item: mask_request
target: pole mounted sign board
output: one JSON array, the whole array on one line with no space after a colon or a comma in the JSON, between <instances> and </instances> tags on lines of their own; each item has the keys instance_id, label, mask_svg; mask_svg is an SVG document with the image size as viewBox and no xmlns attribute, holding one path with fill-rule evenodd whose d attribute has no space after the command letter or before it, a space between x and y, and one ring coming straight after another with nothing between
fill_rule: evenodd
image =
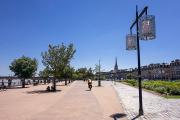
<instances>
[{"instance_id":1,"label":"pole mounted sign board","mask_svg":"<svg viewBox=\"0 0 180 120\"><path fill-rule=\"evenodd\" d=\"M126 36L126 50L136 50L137 48L137 38L136 34L129 34L127 35Z\"/></svg>"},{"instance_id":2,"label":"pole mounted sign board","mask_svg":"<svg viewBox=\"0 0 180 120\"><path fill-rule=\"evenodd\" d=\"M142 17L141 17L139 21L139 36L140 40L151 40L156 38L155 27L155 16L153 15L146 15Z\"/></svg>"}]
</instances>

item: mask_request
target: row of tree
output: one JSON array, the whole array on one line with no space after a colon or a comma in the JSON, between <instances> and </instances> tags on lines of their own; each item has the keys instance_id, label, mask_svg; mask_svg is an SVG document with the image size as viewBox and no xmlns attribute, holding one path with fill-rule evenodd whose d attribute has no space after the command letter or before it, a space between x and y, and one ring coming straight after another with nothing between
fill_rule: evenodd
<instances>
[{"instance_id":1,"label":"row of tree","mask_svg":"<svg viewBox=\"0 0 180 120\"><path fill-rule=\"evenodd\" d=\"M90 78L88 79L93 79L94 77L94 72L91 67L90 69L89 67L89 69L85 67L84 68L80 68L76 70L73 68L67 67L61 72L61 76L58 78L63 79L66 81L67 81L67 79L76 80L84 80ZM52 75L46 67L44 70L39 72L39 76L45 79L48 79L48 77L52 76ZM66 82L64 83L67 84Z\"/></svg>"},{"instance_id":2,"label":"row of tree","mask_svg":"<svg viewBox=\"0 0 180 120\"><path fill-rule=\"evenodd\" d=\"M53 85L55 92L56 90L56 79L63 79L65 80L65 84L67 84L67 80L74 79L81 79L93 78L94 76L93 71L90 67L89 69L85 68L81 68L77 70L74 69L70 64L71 60L72 60L74 55L76 51L73 44L65 45L63 43L59 45L49 45L48 50L44 52L41 53L42 58L42 62L45 67L44 70L43 70L39 72L39 76L44 77L42 78L46 79L50 77L53 77ZM22 86L24 89L25 85L25 79L30 78L33 76L35 76L35 74L37 70L38 63L36 59L35 58L33 59L25 56L21 56L23 57L14 60L9 67L11 71L13 71L15 75L16 76L22 79Z\"/></svg>"}]
</instances>

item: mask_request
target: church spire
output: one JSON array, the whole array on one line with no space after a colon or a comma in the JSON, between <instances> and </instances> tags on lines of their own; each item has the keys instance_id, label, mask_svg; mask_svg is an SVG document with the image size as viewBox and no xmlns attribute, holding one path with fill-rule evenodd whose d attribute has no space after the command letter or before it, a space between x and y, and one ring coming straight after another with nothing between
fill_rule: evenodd
<instances>
[{"instance_id":1,"label":"church spire","mask_svg":"<svg viewBox=\"0 0 180 120\"><path fill-rule=\"evenodd\" d=\"M114 69L116 71L118 71L117 58L118 57L116 57Z\"/></svg>"}]
</instances>

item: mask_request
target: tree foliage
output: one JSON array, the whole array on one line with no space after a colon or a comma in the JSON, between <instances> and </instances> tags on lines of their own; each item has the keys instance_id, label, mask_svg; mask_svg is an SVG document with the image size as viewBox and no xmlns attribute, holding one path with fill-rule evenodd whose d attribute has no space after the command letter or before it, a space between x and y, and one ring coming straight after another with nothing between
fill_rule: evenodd
<instances>
[{"instance_id":1,"label":"tree foliage","mask_svg":"<svg viewBox=\"0 0 180 120\"><path fill-rule=\"evenodd\" d=\"M94 76L93 71L90 67L88 70L85 66L85 68L80 68L77 70L76 71L76 75L77 79L81 79L80 80L91 78L92 80Z\"/></svg>"},{"instance_id":2,"label":"tree foliage","mask_svg":"<svg viewBox=\"0 0 180 120\"><path fill-rule=\"evenodd\" d=\"M66 46L62 43L61 45L57 45L53 46L54 45L49 45L49 47L48 51L45 51L45 52L41 54L43 59L42 61L43 65L47 67L50 71L54 77L59 78L61 77L62 73L66 67L70 64L71 59L73 58L74 54L76 51L73 45L74 44L68 44L70 45Z\"/></svg>"},{"instance_id":3,"label":"tree foliage","mask_svg":"<svg viewBox=\"0 0 180 120\"><path fill-rule=\"evenodd\" d=\"M36 69L37 71L37 66L38 64L36 59L34 59L36 58L32 59L28 57L22 56L23 57L14 60L9 67L11 71L15 73L15 76L18 76L19 78L23 78L22 82L22 86L24 89L25 85L25 79L28 78L33 77L31 76L35 75Z\"/></svg>"},{"instance_id":4,"label":"tree foliage","mask_svg":"<svg viewBox=\"0 0 180 120\"><path fill-rule=\"evenodd\" d=\"M67 78L71 79L72 77L72 75L74 71L74 69L69 66L66 66L63 71L62 73L62 77L66 79L69 79Z\"/></svg>"},{"instance_id":5,"label":"tree foliage","mask_svg":"<svg viewBox=\"0 0 180 120\"><path fill-rule=\"evenodd\" d=\"M14 75L17 76L20 78L28 78L32 77L35 73L37 69L37 65L38 65L37 61L34 57L34 59L32 59L28 57L22 56L21 58L17 59L14 60L9 67L11 71L12 71L16 74Z\"/></svg>"},{"instance_id":6,"label":"tree foliage","mask_svg":"<svg viewBox=\"0 0 180 120\"><path fill-rule=\"evenodd\" d=\"M74 69L69 66L66 66L62 72L62 76L61 74L62 78L66 79L65 80L65 85L67 85L67 80L68 78L70 83L70 79L72 79L74 71Z\"/></svg>"},{"instance_id":7,"label":"tree foliage","mask_svg":"<svg viewBox=\"0 0 180 120\"><path fill-rule=\"evenodd\" d=\"M133 74L129 73L126 75L127 80L128 79L135 79L136 78Z\"/></svg>"},{"instance_id":8,"label":"tree foliage","mask_svg":"<svg viewBox=\"0 0 180 120\"><path fill-rule=\"evenodd\" d=\"M46 79L51 75L50 70L47 68L45 68L45 69L39 72L39 76Z\"/></svg>"},{"instance_id":9,"label":"tree foliage","mask_svg":"<svg viewBox=\"0 0 180 120\"><path fill-rule=\"evenodd\" d=\"M78 79L82 79L80 80L85 79L86 79L87 73L87 68L80 68L76 71L78 75Z\"/></svg>"},{"instance_id":10,"label":"tree foliage","mask_svg":"<svg viewBox=\"0 0 180 120\"><path fill-rule=\"evenodd\" d=\"M92 68L89 68L87 72L87 77L93 79L94 77L93 71Z\"/></svg>"}]
</instances>

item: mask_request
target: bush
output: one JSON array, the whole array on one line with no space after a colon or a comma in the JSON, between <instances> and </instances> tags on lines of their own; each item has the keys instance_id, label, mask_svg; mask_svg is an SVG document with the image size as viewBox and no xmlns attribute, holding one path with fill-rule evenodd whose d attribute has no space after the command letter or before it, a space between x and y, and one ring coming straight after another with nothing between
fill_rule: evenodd
<instances>
[{"instance_id":1,"label":"bush","mask_svg":"<svg viewBox=\"0 0 180 120\"><path fill-rule=\"evenodd\" d=\"M155 91L162 94L175 95L180 95L180 81L173 82L163 81L143 81L142 83L142 87L146 89ZM124 81L133 86L137 86L137 82L134 80L126 80Z\"/></svg>"},{"instance_id":2,"label":"bush","mask_svg":"<svg viewBox=\"0 0 180 120\"><path fill-rule=\"evenodd\" d=\"M137 86L137 81L133 80L126 80L124 81L130 85L135 86Z\"/></svg>"}]
</instances>

